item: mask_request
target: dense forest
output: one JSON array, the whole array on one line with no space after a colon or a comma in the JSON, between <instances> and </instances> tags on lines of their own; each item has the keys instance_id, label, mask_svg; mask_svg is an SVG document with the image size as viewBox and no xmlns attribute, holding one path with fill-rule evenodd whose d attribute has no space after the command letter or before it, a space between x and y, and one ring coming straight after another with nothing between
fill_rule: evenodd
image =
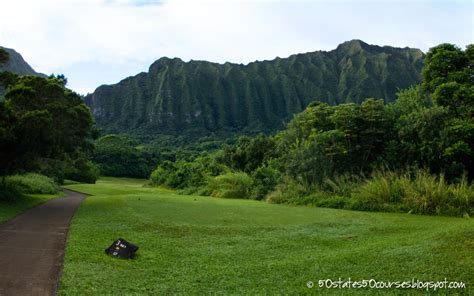
<instances>
[{"instance_id":1,"label":"dense forest","mask_svg":"<svg viewBox=\"0 0 474 296\"><path fill-rule=\"evenodd\" d=\"M247 65L227 63L221 64L199 61L184 62L179 59L161 58L150 66L149 71L123 80L117 84L100 86L94 93L86 96L85 101L92 110L98 126L107 133L126 133L145 140L165 139L176 144L194 142L205 136L213 135L217 138L227 138L232 135L274 132L284 127L284 123L290 120L293 114L300 112L311 102L316 100L334 105L349 102L360 103L367 97L383 98L387 102L392 102L398 89L405 88L420 82L424 55L419 49L384 47L369 45L359 40L353 40L342 44L332 51L319 51L266 61L253 62Z\"/></svg>"}]
</instances>

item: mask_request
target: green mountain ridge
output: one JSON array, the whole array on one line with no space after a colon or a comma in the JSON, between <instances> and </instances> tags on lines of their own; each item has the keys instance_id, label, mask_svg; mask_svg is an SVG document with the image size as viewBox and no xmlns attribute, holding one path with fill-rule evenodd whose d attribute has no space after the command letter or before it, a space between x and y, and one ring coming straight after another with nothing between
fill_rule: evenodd
<instances>
[{"instance_id":1,"label":"green mountain ridge","mask_svg":"<svg viewBox=\"0 0 474 296\"><path fill-rule=\"evenodd\" d=\"M86 96L85 101L92 111L99 127L108 132L118 132L139 135L207 135L224 131L241 133L268 132L277 130L296 113L301 111L311 102L316 100L336 104L348 102L360 102L369 97L382 98L387 102L393 101L397 90L420 82L424 55L419 49L369 45L359 40L353 40L341 44L333 51L319 51L293 55L287 58L253 62L246 65L229 63L221 64L203 61L193 61L185 62L178 58L161 58L151 65L148 72L129 77L113 85L104 85L97 88L95 92Z\"/></svg>"}]
</instances>

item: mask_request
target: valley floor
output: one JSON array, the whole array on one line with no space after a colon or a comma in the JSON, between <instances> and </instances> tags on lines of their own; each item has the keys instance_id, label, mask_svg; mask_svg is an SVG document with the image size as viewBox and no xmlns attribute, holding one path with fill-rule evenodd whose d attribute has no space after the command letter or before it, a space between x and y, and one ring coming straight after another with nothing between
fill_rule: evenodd
<instances>
[{"instance_id":1,"label":"valley floor","mask_svg":"<svg viewBox=\"0 0 474 296\"><path fill-rule=\"evenodd\" d=\"M140 294L257 294L380 294L380 289L331 289L318 287L318 281L324 279L395 281L444 281L464 282L468 288L463 290L440 290L441 294L457 292L468 294L473 291L474 259L474 223L471 219L363 212L270 204L247 200L234 200L195 196L183 196L164 189L142 187L144 180L102 178L95 185L79 184L66 186L67 188L91 194L83 203L73 219L68 238L64 269L59 290L59 295ZM104 250L117 238L124 238L140 247L135 260L114 259L105 255ZM389 294L426 293L425 290L408 290L384 289ZM307 288L310 281L314 282L313 288Z\"/></svg>"}]
</instances>

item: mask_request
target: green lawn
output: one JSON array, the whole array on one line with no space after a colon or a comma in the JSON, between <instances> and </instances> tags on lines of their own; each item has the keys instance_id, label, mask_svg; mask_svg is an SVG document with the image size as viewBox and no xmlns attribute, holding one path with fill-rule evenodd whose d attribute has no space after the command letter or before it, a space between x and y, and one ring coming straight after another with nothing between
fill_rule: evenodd
<instances>
[{"instance_id":1,"label":"green lawn","mask_svg":"<svg viewBox=\"0 0 474 296\"><path fill-rule=\"evenodd\" d=\"M329 209L276 205L247 200L234 200L195 196L180 196L168 190L142 187L143 180L104 178L94 185L77 184L65 187L91 194L83 203L73 219L68 241L64 269L59 291L59 295L124 294L307 294L378 294L381 290L331 290L317 287L318 280L339 278L356 280L369 279L399 281L415 279L426 281L448 280L465 282L469 288L462 293L472 293L474 269L474 223L472 219L361 212ZM105 255L104 249L120 236L140 246L136 260L113 259ZM407 290L383 290L390 294L407 294ZM311 280L317 284L311 290L305 285ZM422 294L427 292L408 290Z\"/></svg>"},{"instance_id":2,"label":"green lawn","mask_svg":"<svg viewBox=\"0 0 474 296\"><path fill-rule=\"evenodd\" d=\"M47 194L33 194L25 195L17 200L11 201L0 201L0 223L11 219L23 212L31 208L47 201L50 199L63 195L62 191L61 193L53 195Z\"/></svg>"}]
</instances>

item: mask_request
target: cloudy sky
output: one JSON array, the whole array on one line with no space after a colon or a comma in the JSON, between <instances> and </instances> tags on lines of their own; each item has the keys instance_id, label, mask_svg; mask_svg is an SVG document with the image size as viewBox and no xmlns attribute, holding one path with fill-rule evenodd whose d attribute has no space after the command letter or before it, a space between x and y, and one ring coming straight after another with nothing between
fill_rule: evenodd
<instances>
[{"instance_id":1,"label":"cloudy sky","mask_svg":"<svg viewBox=\"0 0 474 296\"><path fill-rule=\"evenodd\" d=\"M35 70L48 74L65 74L69 80L69 87L83 94L91 92L99 85L115 83L126 77L148 70L150 63L163 56L178 57L184 60L206 60L216 62L246 63L257 60L285 57L295 53L333 49L342 42L353 39L360 39L370 44L415 47L426 51L431 47L443 42L454 43L461 47L474 42L473 23L474 8L472 0L446 1L410 0L368 1L331 0L323 1L295 0L89 0L1 0L0 5L0 45L16 49Z\"/></svg>"}]
</instances>

